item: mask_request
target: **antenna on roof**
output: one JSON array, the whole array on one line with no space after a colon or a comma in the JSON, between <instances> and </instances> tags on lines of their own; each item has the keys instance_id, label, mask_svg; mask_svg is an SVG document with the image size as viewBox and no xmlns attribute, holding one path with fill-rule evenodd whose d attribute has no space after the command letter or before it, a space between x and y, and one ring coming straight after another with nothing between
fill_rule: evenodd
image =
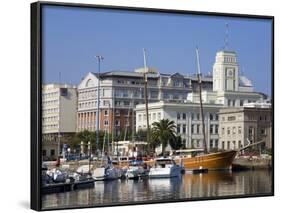
<instances>
[{"instance_id":1,"label":"antenna on roof","mask_svg":"<svg viewBox=\"0 0 281 213\"><path fill-rule=\"evenodd\" d=\"M239 74L243 75L244 73L244 68L245 67L241 66L241 73Z\"/></svg>"},{"instance_id":2,"label":"antenna on roof","mask_svg":"<svg viewBox=\"0 0 281 213\"><path fill-rule=\"evenodd\" d=\"M229 34L229 25L227 22L225 25L225 39L224 43L225 41L224 50L228 50L228 46Z\"/></svg>"},{"instance_id":3,"label":"antenna on roof","mask_svg":"<svg viewBox=\"0 0 281 213\"><path fill-rule=\"evenodd\" d=\"M61 72L59 70L59 86L61 83Z\"/></svg>"}]
</instances>

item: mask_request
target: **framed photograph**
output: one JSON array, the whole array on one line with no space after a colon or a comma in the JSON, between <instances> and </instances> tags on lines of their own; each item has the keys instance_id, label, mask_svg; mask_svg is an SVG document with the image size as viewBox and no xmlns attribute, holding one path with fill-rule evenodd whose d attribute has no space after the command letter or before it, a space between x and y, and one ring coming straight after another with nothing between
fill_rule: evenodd
<instances>
[{"instance_id":1,"label":"framed photograph","mask_svg":"<svg viewBox=\"0 0 281 213\"><path fill-rule=\"evenodd\" d=\"M38 2L31 4L31 192L31 208L38 211L60 209L145 204L265 196L274 195L274 60L274 17L243 14L232 14L192 11L64 3Z\"/></svg>"}]
</instances>

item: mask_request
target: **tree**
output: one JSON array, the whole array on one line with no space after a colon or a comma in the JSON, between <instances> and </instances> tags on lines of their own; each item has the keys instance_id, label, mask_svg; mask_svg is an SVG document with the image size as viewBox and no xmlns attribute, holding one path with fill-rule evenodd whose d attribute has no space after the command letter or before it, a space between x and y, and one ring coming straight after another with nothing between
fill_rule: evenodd
<instances>
[{"instance_id":1,"label":"tree","mask_svg":"<svg viewBox=\"0 0 281 213\"><path fill-rule=\"evenodd\" d=\"M167 119L163 119L158 122L154 122L152 125L152 141L154 141L154 143L160 143L162 146L162 153L164 153L164 151L169 141L174 140L175 140L176 136L175 129L176 127L174 121L171 121Z\"/></svg>"},{"instance_id":2,"label":"tree","mask_svg":"<svg viewBox=\"0 0 281 213\"><path fill-rule=\"evenodd\" d=\"M96 132L91 131L87 130L84 130L84 131L76 133L72 140L70 145L73 150L75 148L81 145L81 141L83 141L85 146L87 146L87 142L91 142L92 151L97 149L96 136ZM101 150L103 149L103 145L105 150L108 150L109 143L111 143L111 134L105 134L105 132L103 131L99 131L99 140L98 149Z\"/></svg>"},{"instance_id":3,"label":"tree","mask_svg":"<svg viewBox=\"0 0 281 213\"><path fill-rule=\"evenodd\" d=\"M184 147L184 144L182 143L182 139L180 135L179 135L177 136L176 136L174 140L170 140L169 143L173 150L177 150L180 149Z\"/></svg>"}]
</instances>

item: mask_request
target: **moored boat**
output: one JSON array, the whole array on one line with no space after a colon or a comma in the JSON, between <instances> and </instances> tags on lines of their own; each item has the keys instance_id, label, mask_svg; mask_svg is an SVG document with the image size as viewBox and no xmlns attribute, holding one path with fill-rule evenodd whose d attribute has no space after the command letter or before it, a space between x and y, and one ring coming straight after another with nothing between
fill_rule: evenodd
<instances>
[{"instance_id":1,"label":"moored boat","mask_svg":"<svg viewBox=\"0 0 281 213\"><path fill-rule=\"evenodd\" d=\"M130 160L129 166L126 172L126 178L131 179L137 179L141 177L147 176L149 170L147 169L147 165L142 162L144 161L136 160L132 160L131 162Z\"/></svg>"},{"instance_id":2,"label":"moored boat","mask_svg":"<svg viewBox=\"0 0 281 213\"><path fill-rule=\"evenodd\" d=\"M176 151L176 153L173 158L174 158L175 162L176 162L182 165L185 169L186 170L195 170L199 169L218 170L231 169L231 166L234 159L238 151L234 150L222 151L213 153L209 153L205 154L203 149L187 149L185 150L180 150Z\"/></svg>"},{"instance_id":3,"label":"moored boat","mask_svg":"<svg viewBox=\"0 0 281 213\"><path fill-rule=\"evenodd\" d=\"M179 165L171 158L159 157L161 158L155 158L154 161L155 164L154 165L150 170L148 176L151 178L163 178L178 177L181 175L182 167Z\"/></svg>"},{"instance_id":4,"label":"moored boat","mask_svg":"<svg viewBox=\"0 0 281 213\"><path fill-rule=\"evenodd\" d=\"M120 171L119 169L114 167L110 165L107 166L99 167L95 169L92 175L93 179L97 181L102 180L111 180L118 179L120 176Z\"/></svg>"}]
</instances>

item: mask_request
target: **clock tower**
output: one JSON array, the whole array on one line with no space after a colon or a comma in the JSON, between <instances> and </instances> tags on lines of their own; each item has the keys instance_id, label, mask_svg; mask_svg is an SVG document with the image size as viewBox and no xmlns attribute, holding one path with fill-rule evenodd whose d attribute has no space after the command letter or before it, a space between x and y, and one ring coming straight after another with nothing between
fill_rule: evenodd
<instances>
[{"instance_id":1,"label":"clock tower","mask_svg":"<svg viewBox=\"0 0 281 213\"><path fill-rule=\"evenodd\" d=\"M238 73L239 71L239 67L237 61L236 53L233 51L228 51L225 50L217 52L216 56L216 60L213 66L213 91L238 91L239 87L239 77Z\"/></svg>"}]
</instances>

